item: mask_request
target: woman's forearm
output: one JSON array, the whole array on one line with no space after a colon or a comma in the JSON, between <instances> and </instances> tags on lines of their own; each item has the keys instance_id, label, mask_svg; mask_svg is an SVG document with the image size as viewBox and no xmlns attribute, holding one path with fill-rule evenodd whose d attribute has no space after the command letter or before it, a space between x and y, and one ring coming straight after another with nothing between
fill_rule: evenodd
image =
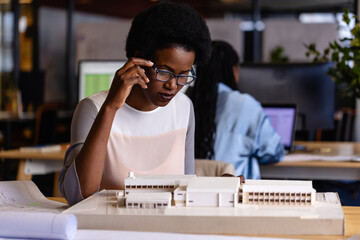
<instances>
[{"instance_id":1,"label":"woman's forearm","mask_svg":"<svg viewBox=\"0 0 360 240\"><path fill-rule=\"evenodd\" d=\"M81 193L84 198L88 197L98 190L101 181L104 165L105 158L107 149L107 145L112 125L116 110L103 105L100 110L97 116L85 141L84 144L75 161L78 176L81 189Z\"/></svg>"}]
</instances>

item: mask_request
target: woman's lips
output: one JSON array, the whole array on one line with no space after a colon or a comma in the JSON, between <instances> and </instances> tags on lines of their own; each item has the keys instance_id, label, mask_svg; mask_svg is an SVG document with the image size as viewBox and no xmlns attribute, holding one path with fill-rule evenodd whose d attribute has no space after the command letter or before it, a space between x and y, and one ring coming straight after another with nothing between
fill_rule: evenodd
<instances>
[{"instance_id":1,"label":"woman's lips","mask_svg":"<svg viewBox=\"0 0 360 240\"><path fill-rule=\"evenodd\" d=\"M174 96L174 94L164 93L159 93L160 99L162 101L167 102L171 100Z\"/></svg>"}]
</instances>

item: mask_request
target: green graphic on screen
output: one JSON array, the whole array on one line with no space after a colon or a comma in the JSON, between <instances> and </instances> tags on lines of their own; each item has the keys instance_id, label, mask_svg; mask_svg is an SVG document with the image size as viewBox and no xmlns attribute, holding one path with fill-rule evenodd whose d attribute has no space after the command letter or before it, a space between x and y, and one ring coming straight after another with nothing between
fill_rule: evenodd
<instances>
[{"instance_id":1,"label":"green graphic on screen","mask_svg":"<svg viewBox=\"0 0 360 240\"><path fill-rule=\"evenodd\" d=\"M85 77L85 92L84 97L87 97L93 94L104 90L108 90L110 87L111 82L113 77L113 74L86 74Z\"/></svg>"}]
</instances>

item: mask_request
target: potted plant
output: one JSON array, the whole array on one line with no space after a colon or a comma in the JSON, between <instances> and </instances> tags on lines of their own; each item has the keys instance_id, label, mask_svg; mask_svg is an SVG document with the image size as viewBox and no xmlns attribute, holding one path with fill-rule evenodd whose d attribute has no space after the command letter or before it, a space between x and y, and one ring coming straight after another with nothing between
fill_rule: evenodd
<instances>
[{"instance_id":1,"label":"potted plant","mask_svg":"<svg viewBox=\"0 0 360 240\"><path fill-rule=\"evenodd\" d=\"M285 63L289 62L289 58L285 53L285 52L284 48L280 46L277 46L271 50L270 53L270 62L273 63Z\"/></svg>"},{"instance_id":2,"label":"potted plant","mask_svg":"<svg viewBox=\"0 0 360 240\"><path fill-rule=\"evenodd\" d=\"M353 28L350 27L350 18L348 9L344 9L343 19L352 34L349 38L344 38L340 39L341 44L336 40L330 42L328 47L321 53L316 49L316 45L313 43L305 46L307 49L306 56L313 56L313 62L333 62L333 66L329 68L327 74L332 77L336 84L340 84L344 90L345 97L353 99L356 99L356 112L355 129L356 127L355 135L355 139L360 140L360 68L360 24L357 22Z\"/></svg>"}]
</instances>

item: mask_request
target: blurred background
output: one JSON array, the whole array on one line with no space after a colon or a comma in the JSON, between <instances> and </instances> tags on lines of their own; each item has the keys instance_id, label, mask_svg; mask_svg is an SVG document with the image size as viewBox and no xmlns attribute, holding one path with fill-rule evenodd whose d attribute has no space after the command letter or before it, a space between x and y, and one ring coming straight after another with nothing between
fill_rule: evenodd
<instances>
[{"instance_id":1,"label":"blurred background","mask_svg":"<svg viewBox=\"0 0 360 240\"><path fill-rule=\"evenodd\" d=\"M6 150L36 144L66 143L70 141L70 124L73 111L78 101L95 91L109 87L95 82L94 75L110 82L114 71L126 61L125 50L125 40L133 18L140 12L149 7L164 1L147 0L0 0L0 148ZM354 127L355 105L355 96L347 93L341 84L336 84L326 73L332 62L312 64L312 58L306 56L307 45L315 43L318 50L322 52L330 42L351 36L350 31L355 25L359 11L359 2L355 0L184 0L174 0L168 2L185 3L196 9L206 20L213 40L226 40L235 48L241 59L239 88L241 92L249 92L263 104L276 103L295 103L298 108L295 140L316 141L355 141ZM0 180L10 180L15 178L17 170L17 162L2 160ZM348 9L351 20L348 27L342 19L344 9ZM349 46L350 41L339 41L344 47Z\"/></svg>"}]
</instances>

